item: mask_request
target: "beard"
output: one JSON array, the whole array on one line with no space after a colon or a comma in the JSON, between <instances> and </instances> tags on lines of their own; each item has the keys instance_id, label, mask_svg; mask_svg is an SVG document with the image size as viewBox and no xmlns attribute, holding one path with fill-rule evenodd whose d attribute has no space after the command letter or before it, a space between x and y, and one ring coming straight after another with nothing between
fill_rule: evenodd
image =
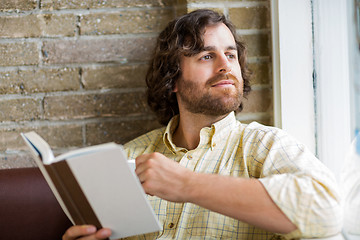
<instances>
[{"instance_id":1,"label":"beard","mask_svg":"<svg viewBox=\"0 0 360 240\"><path fill-rule=\"evenodd\" d=\"M179 84L179 89L178 94L181 101L184 105L185 109L192 113L201 114L212 116L219 116L227 114L238 109L242 101L242 87L240 87L240 81L234 75L227 73L229 74L220 74L215 76L211 78L206 82L205 87L201 87L194 81L188 81L184 79L180 79ZM233 79L235 88L228 88L228 87L221 89L212 89L211 86L215 84L219 81L226 79Z\"/></svg>"}]
</instances>

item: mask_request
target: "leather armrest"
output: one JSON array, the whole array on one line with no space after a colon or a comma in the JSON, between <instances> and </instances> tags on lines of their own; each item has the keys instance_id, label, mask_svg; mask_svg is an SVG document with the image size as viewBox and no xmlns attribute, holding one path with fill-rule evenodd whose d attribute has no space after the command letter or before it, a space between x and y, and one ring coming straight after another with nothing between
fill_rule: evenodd
<instances>
[{"instance_id":1,"label":"leather armrest","mask_svg":"<svg viewBox=\"0 0 360 240\"><path fill-rule=\"evenodd\" d=\"M22 239L50 240L60 239L64 233L72 224L64 213L52 192L38 168L23 168L19 169L4 169L0 170L0 239L9 239L13 240Z\"/></svg>"}]
</instances>

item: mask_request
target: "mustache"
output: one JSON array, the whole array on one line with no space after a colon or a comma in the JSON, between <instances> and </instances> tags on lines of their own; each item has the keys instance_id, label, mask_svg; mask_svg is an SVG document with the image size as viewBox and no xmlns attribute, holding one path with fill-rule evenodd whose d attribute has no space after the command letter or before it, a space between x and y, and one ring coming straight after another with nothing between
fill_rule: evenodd
<instances>
[{"instance_id":1,"label":"mustache","mask_svg":"<svg viewBox=\"0 0 360 240\"><path fill-rule=\"evenodd\" d=\"M222 73L214 76L207 80L206 84L211 86L216 84L218 82L222 80L226 80L230 79L233 80L235 85L238 85L240 82L238 78L232 74L230 73Z\"/></svg>"}]
</instances>

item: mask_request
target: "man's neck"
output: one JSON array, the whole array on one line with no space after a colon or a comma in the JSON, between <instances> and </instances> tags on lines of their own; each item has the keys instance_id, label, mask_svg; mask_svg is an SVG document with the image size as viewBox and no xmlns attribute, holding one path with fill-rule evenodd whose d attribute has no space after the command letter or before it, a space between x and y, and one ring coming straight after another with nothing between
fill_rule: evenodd
<instances>
[{"instance_id":1,"label":"man's neck","mask_svg":"<svg viewBox=\"0 0 360 240\"><path fill-rule=\"evenodd\" d=\"M200 133L201 129L205 127L210 127L214 123L222 119L228 115L214 116L209 116L201 114L195 114L187 112L180 113L180 117L178 126L173 135L173 141L176 146L185 148L189 150L195 149L198 145L200 141Z\"/></svg>"}]
</instances>

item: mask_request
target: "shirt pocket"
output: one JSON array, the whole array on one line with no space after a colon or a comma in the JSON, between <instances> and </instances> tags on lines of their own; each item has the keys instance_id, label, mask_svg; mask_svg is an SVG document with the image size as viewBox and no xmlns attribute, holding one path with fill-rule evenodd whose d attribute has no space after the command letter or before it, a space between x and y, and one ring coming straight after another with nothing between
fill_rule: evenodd
<instances>
[{"instance_id":1,"label":"shirt pocket","mask_svg":"<svg viewBox=\"0 0 360 240\"><path fill-rule=\"evenodd\" d=\"M188 214L189 212L188 218L187 231L190 236L201 236L205 239L238 239L238 233L239 221L234 219L212 211L203 208L192 204L190 204Z\"/></svg>"}]
</instances>

